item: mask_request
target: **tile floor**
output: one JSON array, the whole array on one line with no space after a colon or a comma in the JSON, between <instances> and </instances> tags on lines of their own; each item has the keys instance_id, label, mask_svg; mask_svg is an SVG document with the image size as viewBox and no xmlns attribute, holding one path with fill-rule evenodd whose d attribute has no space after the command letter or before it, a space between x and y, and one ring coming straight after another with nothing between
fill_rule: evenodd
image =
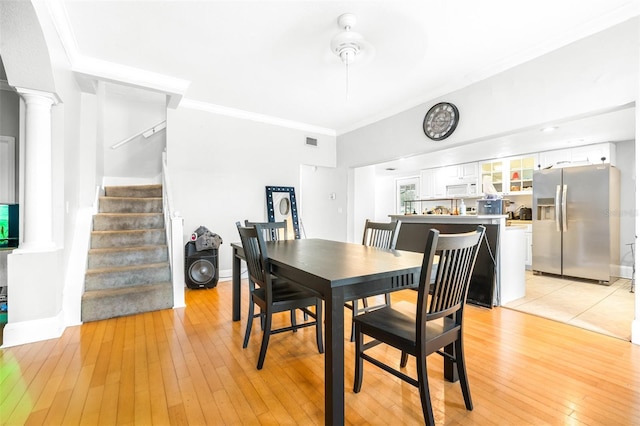
<instances>
[{"instance_id":1,"label":"tile floor","mask_svg":"<svg viewBox=\"0 0 640 426\"><path fill-rule=\"evenodd\" d=\"M608 286L586 281L572 280L546 275L534 275L531 271L526 271L526 297L509 302L505 307L566 323L622 339L630 341L631 337L631 326L634 316L635 294L630 292L631 284L630 279L619 279Z\"/></svg>"}]
</instances>

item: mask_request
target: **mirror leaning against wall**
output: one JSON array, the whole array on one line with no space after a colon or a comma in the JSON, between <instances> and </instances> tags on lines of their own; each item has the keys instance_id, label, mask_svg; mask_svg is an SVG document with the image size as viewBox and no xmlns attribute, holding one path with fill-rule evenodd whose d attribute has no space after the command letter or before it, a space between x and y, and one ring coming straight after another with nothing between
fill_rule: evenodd
<instances>
[{"instance_id":1,"label":"mirror leaning against wall","mask_svg":"<svg viewBox=\"0 0 640 426\"><path fill-rule=\"evenodd\" d=\"M294 235L296 239L301 239L298 213L294 187L274 186L266 186L267 217L269 222L279 222L287 220L288 235Z\"/></svg>"}]
</instances>

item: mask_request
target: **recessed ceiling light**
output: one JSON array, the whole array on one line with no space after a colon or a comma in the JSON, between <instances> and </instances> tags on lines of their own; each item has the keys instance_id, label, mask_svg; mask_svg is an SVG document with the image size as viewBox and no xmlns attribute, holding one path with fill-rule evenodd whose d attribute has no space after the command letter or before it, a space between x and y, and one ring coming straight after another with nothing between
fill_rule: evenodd
<instances>
[{"instance_id":1,"label":"recessed ceiling light","mask_svg":"<svg viewBox=\"0 0 640 426\"><path fill-rule=\"evenodd\" d=\"M552 132L558 129L558 127L556 126L551 126L540 129L543 132Z\"/></svg>"}]
</instances>

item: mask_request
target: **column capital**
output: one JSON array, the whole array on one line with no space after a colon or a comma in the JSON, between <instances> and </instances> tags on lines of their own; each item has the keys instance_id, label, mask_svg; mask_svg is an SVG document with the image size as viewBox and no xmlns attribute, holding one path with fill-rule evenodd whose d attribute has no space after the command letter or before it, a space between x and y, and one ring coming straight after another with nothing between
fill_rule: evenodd
<instances>
[{"instance_id":1,"label":"column capital","mask_svg":"<svg viewBox=\"0 0 640 426\"><path fill-rule=\"evenodd\" d=\"M58 95L54 93L19 87L15 87L16 91L27 101L36 97L44 98L50 101L50 105L56 105L62 102Z\"/></svg>"}]
</instances>

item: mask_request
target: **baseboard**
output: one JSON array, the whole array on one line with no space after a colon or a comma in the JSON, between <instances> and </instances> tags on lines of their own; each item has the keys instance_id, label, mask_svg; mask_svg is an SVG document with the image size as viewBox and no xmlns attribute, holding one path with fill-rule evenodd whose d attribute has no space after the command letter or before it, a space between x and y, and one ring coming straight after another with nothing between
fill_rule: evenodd
<instances>
[{"instance_id":1,"label":"baseboard","mask_svg":"<svg viewBox=\"0 0 640 426\"><path fill-rule=\"evenodd\" d=\"M632 266L626 266L618 265L617 271L618 272L613 275L621 278L631 279L632 278L633 270Z\"/></svg>"},{"instance_id":2,"label":"baseboard","mask_svg":"<svg viewBox=\"0 0 640 426\"><path fill-rule=\"evenodd\" d=\"M0 348L5 348L20 345L51 339L58 338L61 336L65 329L63 312L60 312L57 316L53 317L27 321L19 322L10 322L5 325L3 332L3 344Z\"/></svg>"},{"instance_id":3,"label":"baseboard","mask_svg":"<svg viewBox=\"0 0 640 426\"><path fill-rule=\"evenodd\" d=\"M232 281L232 269L226 269L224 270L219 270L219 281L223 282L228 281ZM243 268L241 271L241 279L245 278L247 277L247 273L246 269Z\"/></svg>"}]
</instances>

